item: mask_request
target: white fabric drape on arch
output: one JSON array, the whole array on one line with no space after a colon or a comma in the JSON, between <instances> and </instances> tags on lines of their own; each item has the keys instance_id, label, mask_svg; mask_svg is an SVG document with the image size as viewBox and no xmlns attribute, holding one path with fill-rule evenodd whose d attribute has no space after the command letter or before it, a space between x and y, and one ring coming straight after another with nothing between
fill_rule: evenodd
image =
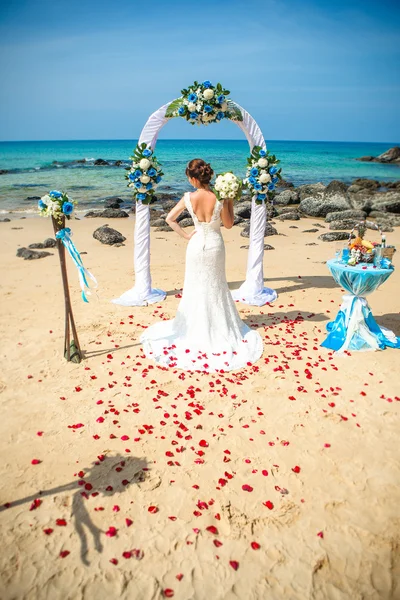
<instances>
[{"instance_id":1,"label":"white fabric drape on arch","mask_svg":"<svg viewBox=\"0 0 400 600\"><path fill-rule=\"evenodd\" d=\"M134 236L134 258L135 286L111 302L125 306L145 306L165 299L166 293L161 290L152 288L150 268L150 215L149 206L137 201L136 206L136 216ZM250 241L247 265L246 279L239 289L232 291L234 299L247 304L261 306L276 299L277 295L275 291L264 287L263 260L264 248L264 237L266 218L266 208L265 203L257 204L253 197L250 224ZM154 150L160 130L170 119L165 117L166 110L170 103L166 103L152 114L147 121L140 135L139 144L144 142ZM257 123L246 110L236 104L243 116L243 121L232 121L244 132L251 150L257 145L266 148L265 140Z\"/></svg>"}]
</instances>

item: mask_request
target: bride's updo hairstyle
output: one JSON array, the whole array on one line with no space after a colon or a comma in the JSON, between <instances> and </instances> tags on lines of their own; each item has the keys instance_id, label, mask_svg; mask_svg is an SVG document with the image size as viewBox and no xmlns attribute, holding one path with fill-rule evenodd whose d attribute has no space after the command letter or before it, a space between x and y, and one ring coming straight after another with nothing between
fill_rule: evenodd
<instances>
[{"instance_id":1,"label":"bride's updo hairstyle","mask_svg":"<svg viewBox=\"0 0 400 600\"><path fill-rule=\"evenodd\" d=\"M212 178L214 173L212 169L210 164L201 159L197 158L190 161L186 169L186 176L197 180L203 185L208 185Z\"/></svg>"}]
</instances>

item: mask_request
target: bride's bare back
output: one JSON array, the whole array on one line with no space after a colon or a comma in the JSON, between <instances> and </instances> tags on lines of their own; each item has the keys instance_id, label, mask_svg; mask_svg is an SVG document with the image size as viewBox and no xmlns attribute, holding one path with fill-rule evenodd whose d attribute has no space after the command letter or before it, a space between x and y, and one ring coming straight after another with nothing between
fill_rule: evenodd
<instances>
[{"instance_id":1,"label":"bride's bare back","mask_svg":"<svg viewBox=\"0 0 400 600\"><path fill-rule=\"evenodd\" d=\"M209 223L211 221L217 200L215 194L210 190L200 189L190 194L193 210L197 217L200 222L205 222Z\"/></svg>"}]
</instances>

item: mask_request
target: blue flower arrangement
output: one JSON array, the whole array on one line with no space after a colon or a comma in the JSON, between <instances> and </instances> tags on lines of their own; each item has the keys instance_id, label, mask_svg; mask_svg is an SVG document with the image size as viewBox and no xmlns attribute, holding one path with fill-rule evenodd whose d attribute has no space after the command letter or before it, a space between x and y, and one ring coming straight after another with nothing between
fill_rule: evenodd
<instances>
[{"instance_id":1,"label":"blue flower arrangement","mask_svg":"<svg viewBox=\"0 0 400 600\"><path fill-rule=\"evenodd\" d=\"M61 222L63 217L70 219L77 202L69 198L67 193L56 190L52 190L38 201L38 208L40 216L49 217L49 216L54 217L56 221Z\"/></svg>"},{"instance_id":2,"label":"blue flower arrangement","mask_svg":"<svg viewBox=\"0 0 400 600\"><path fill-rule=\"evenodd\" d=\"M277 183L282 179L281 174L281 168L278 168L279 161L276 156L271 154L266 150L259 146L255 146L252 151L251 155L247 160L248 163L246 177L243 182L252 195L256 197L256 203L260 204L267 200L272 200L275 194L275 188Z\"/></svg>"},{"instance_id":3,"label":"blue flower arrangement","mask_svg":"<svg viewBox=\"0 0 400 600\"><path fill-rule=\"evenodd\" d=\"M202 125L218 122L226 118L235 121L242 121L243 119L240 109L227 97L230 93L219 82L215 86L207 80L201 83L195 82L187 89L181 90L182 96L171 103L168 107L166 113L166 118L180 117L184 118L192 124Z\"/></svg>"},{"instance_id":4,"label":"blue flower arrangement","mask_svg":"<svg viewBox=\"0 0 400 600\"><path fill-rule=\"evenodd\" d=\"M136 200L146 204L150 204L156 201L155 191L162 179L163 173L157 159L153 153L152 148L145 143L137 145L131 158L132 164L125 177L128 181L128 187L133 188L133 193Z\"/></svg>"}]
</instances>

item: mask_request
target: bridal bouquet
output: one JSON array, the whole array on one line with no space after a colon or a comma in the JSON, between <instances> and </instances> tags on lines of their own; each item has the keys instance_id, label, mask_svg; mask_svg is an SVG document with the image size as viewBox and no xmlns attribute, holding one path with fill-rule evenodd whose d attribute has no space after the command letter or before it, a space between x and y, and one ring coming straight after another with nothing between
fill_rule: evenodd
<instances>
[{"instance_id":1,"label":"bridal bouquet","mask_svg":"<svg viewBox=\"0 0 400 600\"><path fill-rule=\"evenodd\" d=\"M256 197L256 203L260 204L267 199L272 199L274 195L275 187L278 182L281 178L281 170L278 166L279 160L267 151L259 146L255 146L250 157L247 161L248 165L244 183L250 191L252 195Z\"/></svg>"},{"instance_id":2,"label":"bridal bouquet","mask_svg":"<svg viewBox=\"0 0 400 600\"><path fill-rule=\"evenodd\" d=\"M60 223L63 216L70 219L77 202L69 198L67 192L61 192L56 190L52 190L38 201L38 208L40 216L49 217L54 217Z\"/></svg>"},{"instance_id":3,"label":"bridal bouquet","mask_svg":"<svg viewBox=\"0 0 400 600\"><path fill-rule=\"evenodd\" d=\"M242 192L242 181L235 176L232 172L226 172L217 176L214 188L216 196L220 200L227 198L235 200L239 200L241 196Z\"/></svg>"},{"instance_id":4,"label":"bridal bouquet","mask_svg":"<svg viewBox=\"0 0 400 600\"><path fill-rule=\"evenodd\" d=\"M126 169L130 172L124 177L129 181L128 187L133 188L136 199L144 204L150 204L156 200L155 195L155 191L162 178L163 173L159 164L150 146L145 143L137 145L131 158L132 162L131 168Z\"/></svg>"},{"instance_id":5,"label":"bridal bouquet","mask_svg":"<svg viewBox=\"0 0 400 600\"><path fill-rule=\"evenodd\" d=\"M243 119L241 112L237 106L227 96L231 93L225 89L218 82L215 87L210 81L207 80L202 83L195 82L187 89L181 90L182 96L171 103L168 107L165 115L167 118L178 117L183 117L192 124L202 125L207 125L214 122L219 122L225 118L235 121L242 121Z\"/></svg>"}]
</instances>

